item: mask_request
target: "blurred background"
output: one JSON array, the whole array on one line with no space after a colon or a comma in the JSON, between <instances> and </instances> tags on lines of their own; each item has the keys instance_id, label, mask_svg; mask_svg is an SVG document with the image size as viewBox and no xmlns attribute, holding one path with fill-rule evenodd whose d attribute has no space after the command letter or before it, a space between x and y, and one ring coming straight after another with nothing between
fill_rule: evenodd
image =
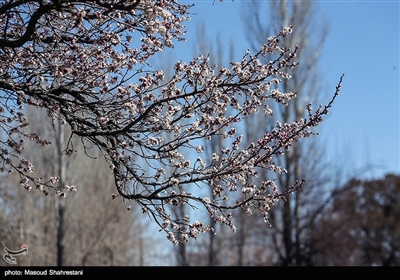
<instances>
[{"instance_id":1,"label":"blurred background","mask_svg":"<svg viewBox=\"0 0 400 280\"><path fill-rule=\"evenodd\" d=\"M18 265L149 266L155 265L182 266L198 265L215 266L331 266L335 265L400 266L400 169L399 30L399 1L224 1L188 1L184 4L194 3L192 19L186 25L188 31L186 43L176 43L175 48L161 53L152 60L153 67L171 74L176 60L188 61L199 54L208 55L215 65L222 66L241 59L247 49L255 53L270 37L289 24L293 25L293 34L285 38L284 45L293 49L296 44L301 46L297 59L301 63L292 73L293 79L282 82L282 91L296 91L299 97L283 108L273 105L274 116L270 118L261 117L250 119L240 127L247 142L255 141L278 121L289 122L306 116L305 105L312 102L314 109L330 100L341 75L345 74L340 95L336 100L329 115L318 129L320 135L297 143L291 151L276 161L288 170L287 174L274 178L280 186L290 185L297 178L307 178L307 183L301 192L294 193L286 202L280 201L270 212L270 227L261 217L238 212L235 217L237 232L233 235L229 229L216 224L218 235L204 235L188 244L172 245L152 224L151 220L134 207L127 212L119 200L112 200L110 195L114 192L113 179L105 162L88 158L84 153L76 153L68 159L61 157L59 149L67 139L68 131L54 131L49 121L37 111L30 112L32 129L40 131L51 139L57 139L56 144L39 151L33 148L26 151L37 161L32 163L53 174L65 169L67 181L80 185L79 192L61 200L57 197L44 197L41 192L28 193L23 189L15 188L19 181L17 177L0 174L0 200L1 246L16 250L24 244L29 246L28 256L18 258ZM212 155L212 150L223 146L223 140L207 144L205 151ZM271 179L272 174L266 173L259 176L260 180ZM176 208L176 213L190 209Z\"/></svg>"}]
</instances>

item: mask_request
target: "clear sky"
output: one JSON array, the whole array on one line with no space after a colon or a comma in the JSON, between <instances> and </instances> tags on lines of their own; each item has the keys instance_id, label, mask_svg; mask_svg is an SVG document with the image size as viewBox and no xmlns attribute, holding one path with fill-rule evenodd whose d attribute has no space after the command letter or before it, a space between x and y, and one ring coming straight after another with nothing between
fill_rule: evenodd
<instances>
[{"instance_id":1,"label":"clear sky","mask_svg":"<svg viewBox=\"0 0 400 280\"><path fill-rule=\"evenodd\" d=\"M327 20L329 31L321 59L320 64L326 89L333 94L340 76L345 73L341 94L338 98L321 128L321 137L327 149L329 160L334 164L343 165L349 175L355 174L368 165L376 166L372 172L361 174L366 177L380 177L387 173L400 174L400 126L399 69L400 65L399 50L399 27L400 1L314 1L317 11ZM196 42L196 25L205 22L208 37L214 40L218 33L228 45L230 40L234 41L237 57L241 57L250 46L244 35L245 31L240 13L245 1L238 0L221 2L212 0L196 1L186 0L180 2L196 4L190 11L197 13L187 25L187 43L177 43L174 53L176 59L188 60L193 57L192 47ZM264 8L268 9L268 1L259 0L264 2Z\"/></svg>"}]
</instances>

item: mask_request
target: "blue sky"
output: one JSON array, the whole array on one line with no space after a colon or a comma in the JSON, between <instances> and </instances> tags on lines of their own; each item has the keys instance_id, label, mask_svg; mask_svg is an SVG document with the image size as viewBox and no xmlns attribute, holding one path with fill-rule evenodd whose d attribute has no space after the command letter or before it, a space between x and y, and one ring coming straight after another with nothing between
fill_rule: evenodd
<instances>
[{"instance_id":1,"label":"blue sky","mask_svg":"<svg viewBox=\"0 0 400 280\"><path fill-rule=\"evenodd\" d=\"M349 177L356 174L368 165L376 167L367 173L360 173L363 177L376 178L388 173L400 174L400 128L399 69L400 65L399 50L399 27L400 1L315 1L316 9L327 21L329 30L320 64L326 90L333 93L340 76L345 73L341 94L338 98L321 128L321 137L332 165L341 165ZM196 43L196 26L202 22L206 24L207 36L214 40L218 33L227 44L233 40L238 58L250 47L244 35L246 31L243 26L240 13L245 1L235 0L221 3L217 0L194 1L186 0L180 2L196 4L190 11L197 13L186 25L188 31L186 44L177 43L173 56L177 59L187 60L193 57L192 45ZM269 7L267 1L262 1L265 8Z\"/></svg>"}]
</instances>

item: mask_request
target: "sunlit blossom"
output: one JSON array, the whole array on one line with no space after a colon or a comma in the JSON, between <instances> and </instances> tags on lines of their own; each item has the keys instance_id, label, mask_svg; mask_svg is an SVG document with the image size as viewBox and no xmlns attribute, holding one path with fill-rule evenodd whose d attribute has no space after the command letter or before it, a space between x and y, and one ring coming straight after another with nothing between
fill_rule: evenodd
<instances>
[{"instance_id":1,"label":"sunlit blossom","mask_svg":"<svg viewBox=\"0 0 400 280\"><path fill-rule=\"evenodd\" d=\"M62 198L66 196L66 191L75 192L78 188L73 185L60 186L60 178L50 174L48 179L31 176L35 173L48 173L39 166L34 167L29 158L23 157L26 142L31 141L40 148L52 144L37 133L32 133L24 109L25 104L41 110L54 123L58 120L71 128L71 136L79 137L87 155L95 146L109 167L117 192L111 197L138 203L144 214L150 215L172 243L186 242L202 233L216 232L203 221L191 222L187 212L179 216L171 215L171 208L189 204L194 209L203 209L216 222L227 226L235 233L236 228L231 210L237 208L251 214L258 212L266 219L272 206L285 195L299 190L306 181L298 181L280 193L274 182L265 180L258 186L251 184L261 170L277 176L287 171L272 160L290 151L293 142L315 134L312 129L323 121L340 89L340 82L330 103L313 111L311 105L307 106L308 118L283 124L279 123L250 144L241 132L242 122L248 117L263 113L268 117L274 113L267 103L273 101L285 107L297 93L280 91L280 83L291 78L289 70L296 66L297 45L293 52L282 45L282 38L290 35L294 27L288 26L273 36L254 54L248 49L240 59L222 67L215 66L208 55L200 55L187 62L179 61L173 63L172 72L167 79L164 71L149 64L155 54L185 39L185 21L190 19L190 5L180 4L175 1L128 1L130 5L121 5L122 1L105 0L101 1L63 1L62 12L58 12L50 0L39 5L34 1L14 1L12 5L0 3L0 89L3 95L0 101L0 127L5 136L0 141L0 171L6 174L16 172L20 175L20 185L27 190L37 189L47 195L49 189ZM63 151L69 156L76 152L75 142L69 141ZM222 139L225 146L216 150L212 144ZM265 62L262 58L270 53L278 59ZM204 192L209 187L212 198L204 197Z\"/></svg>"}]
</instances>

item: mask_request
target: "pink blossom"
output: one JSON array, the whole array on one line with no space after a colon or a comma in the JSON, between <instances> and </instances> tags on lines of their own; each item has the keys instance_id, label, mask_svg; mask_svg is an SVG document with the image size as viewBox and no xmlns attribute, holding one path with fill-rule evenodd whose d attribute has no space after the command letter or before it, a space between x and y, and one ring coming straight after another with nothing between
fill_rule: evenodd
<instances>
[{"instance_id":1,"label":"pink blossom","mask_svg":"<svg viewBox=\"0 0 400 280\"><path fill-rule=\"evenodd\" d=\"M32 176L32 172L47 173L40 166L35 168L23 154L28 140L42 147L52 143L29 130L29 121L24 114L24 105L45 110L47 117L53 121L58 120L71 128L71 136L80 137L87 149L94 146L102 152L114 179L117 194L111 196L121 198L123 202L134 200L146 214L150 215L172 243L186 242L202 233L215 232L213 228L200 221L191 222L186 212L182 217L171 218L167 205L178 206L186 204L203 209L216 221L236 231L231 210L237 208L251 214L258 211L267 222L270 209L278 200L300 189L305 181L299 181L279 192L273 181L266 180L258 186L251 183L260 170L278 175L288 171L271 160L291 150L292 143L315 134L312 129L321 123L331 107L341 88L342 76L331 102L314 110L309 105L307 118L283 124L278 123L258 140L246 145L245 136L240 133L240 122L253 115L264 113L266 118L274 113L267 103L274 101L285 107L297 94L292 92L281 92L279 87L282 80L291 78L289 70L296 66L295 59L299 46L292 51L283 47L282 38L290 35L294 27L288 26L272 37L255 53L246 51L241 59L223 67L212 65L208 56L199 55L188 62L179 61L174 64L172 76L167 80L164 71L150 66L150 59L157 53L185 39L185 21L190 19L190 6L171 1L142 0L62 1L59 8L51 1L13 1L5 0L0 5L0 90L2 94L0 101L0 127L5 136L0 141L0 172L17 172L21 178L20 185L30 191L33 186L47 195L49 190L60 196L65 196L64 190L75 192L77 188L72 185L58 186L60 179L54 175L44 180ZM222 150L214 150L210 142L225 139ZM198 192L209 187L215 198L209 199ZM76 151L70 141L63 149L68 156ZM264 63L263 57L274 53L278 59ZM205 147L210 147L210 160L204 156ZM199 153L203 155L193 160L193 155Z\"/></svg>"}]
</instances>

